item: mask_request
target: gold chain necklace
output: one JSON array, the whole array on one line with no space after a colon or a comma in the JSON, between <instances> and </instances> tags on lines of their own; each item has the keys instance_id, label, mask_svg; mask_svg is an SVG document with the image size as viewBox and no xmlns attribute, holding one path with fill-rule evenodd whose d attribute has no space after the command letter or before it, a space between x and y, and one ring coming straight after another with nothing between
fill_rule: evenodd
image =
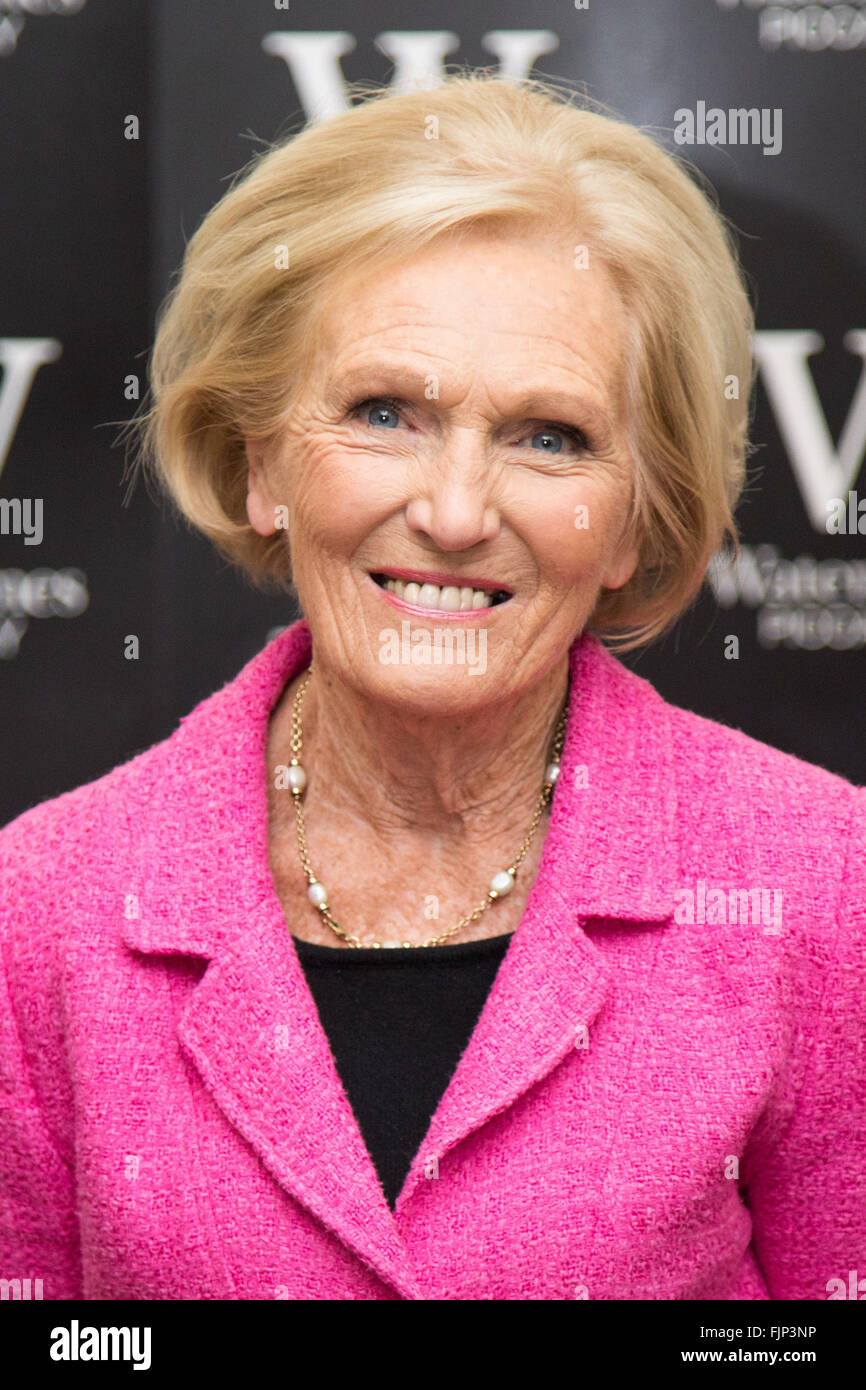
<instances>
[{"instance_id":1,"label":"gold chain necklace","mask_svg":"<svg viewBox=\"0 0 866 1390\"><path fill-rule=\"evenodd\" d=\"M300 762L302 743L302 728L301 715L304 695L312 673L312 664L299 685L293 703L292 718L291 757L288 769L288 779L296 815L299 856L308 884L308 897L323 919L337 936L354 948L429 947L440 945L480 918L494 902L507 895L513 887L518 869L526 855L545 809L550 802L559 772L568 714L570 683L555 729L550 760L546 768L542 787L528 831L510 867L493 875L485 900L446 932L422 942L363 941L345 931L335 920L328 907L327 891L312 869L307 845L302 800L307 784L306 774Z\"/></svg>"}]
</instances>

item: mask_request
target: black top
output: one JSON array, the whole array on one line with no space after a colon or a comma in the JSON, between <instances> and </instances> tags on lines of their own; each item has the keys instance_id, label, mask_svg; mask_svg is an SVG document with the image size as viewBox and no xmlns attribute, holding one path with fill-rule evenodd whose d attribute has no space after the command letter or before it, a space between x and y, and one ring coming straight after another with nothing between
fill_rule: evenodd
<instances>
[{"instance_id":1,"label":"black top","mask_svg":"<svg viewBox=\"0 0 866 1390\"><path fill-rule=\"evenodd\" d=\"M342 1082L392 1210L413 1160L470 1037L511 938L511 933L472 942L425 948L348 948L317 945L292 937Z\"/></svg>"}]
</instances>

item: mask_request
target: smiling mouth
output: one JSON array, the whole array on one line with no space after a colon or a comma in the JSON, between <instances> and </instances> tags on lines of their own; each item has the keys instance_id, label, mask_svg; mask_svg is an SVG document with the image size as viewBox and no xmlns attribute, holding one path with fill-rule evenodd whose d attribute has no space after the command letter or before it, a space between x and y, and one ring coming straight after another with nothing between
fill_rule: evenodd
<instances>
[{"instance_id":1,"label":"smiling mouth","mask_svg":"<svg viewBox=\"0 0 866 1390\"><path fill-rule=\"evenodd\" d=\"M433 611L451 612L472 611L498 606L512 598L511 592L501 589L486 588L408 581L381 572L370 575L376 584L406 603Z\"/></svg>"}]
</instances>

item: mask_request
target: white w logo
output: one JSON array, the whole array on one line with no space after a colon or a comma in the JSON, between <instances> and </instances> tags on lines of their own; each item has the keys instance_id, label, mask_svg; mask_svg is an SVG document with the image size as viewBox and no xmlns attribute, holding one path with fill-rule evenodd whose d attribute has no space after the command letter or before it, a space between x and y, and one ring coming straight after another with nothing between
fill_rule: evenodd
<instances>
[{"instance_id":1,"label":"white w logo","mask_svg":"<svg viewBox=\"0 0 866 1390\"><path fill-rule=\"evenodd\" d=\"M54 339L0 338L0 367L4 368L0 385L0 473L2 473L22 411L29 395L35 375L39 367L58 358L62 350L60 342Z\"/></svg>"},{"instance_id":2,"label":"white w logo","mask_svg":"<svg viewBox=\"0 0 866 1390\"><path fill-rule=\"evenodd\" d=\"M357 46L355 37L347 32L291 32L271 31L262 38L262 49L286 62L309 124L342 114L349 106L340 60ZM461 45L459 36L451 31L386 31L375 39L376 48L393 62L395 70L391 86L397 91L436 87L444 78L444 59ZM559 37L550 30L493 30L484 35L481 44L499 60L501 76L513 80L525 78L539 57L559 47Z\"/></svg>"},{"instance_id":3,"label":"white w logo","mask_svg":"<svg viewBox=\"0 0 866 1390\"><path fill-rule=\"evenodd\" d=\"M851 330L843 339L844 346L863 360L859 381L837 448L833 443L807 358L824 347L824 340L818 333L806 330L756 332L753 338L752 348L812 526L826 535L827 503L833 497L844 497L858 476L866 448L866 330Z\"/></svg>"}]
</instances>

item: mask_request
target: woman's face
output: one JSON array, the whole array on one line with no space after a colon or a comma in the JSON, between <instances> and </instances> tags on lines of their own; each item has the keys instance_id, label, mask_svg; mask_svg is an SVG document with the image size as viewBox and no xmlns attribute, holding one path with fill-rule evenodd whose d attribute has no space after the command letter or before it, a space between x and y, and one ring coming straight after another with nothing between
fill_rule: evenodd
<instances>
[{"instance_id":1,"label":"woman's face","mask_svg":"<svg viewBox=\"0 0 866 1390\"><path fill-rule=\"evenodd\" d=\"M624 410L624 310L603 266L590 256L590 267L575 267L575 237L472 231L440 242L412 259L342 279L321 315L321 344L281 438L264 455L256 440L248 440L250 523L264 536L285 525L299 599L313 633L317 662L369 698L400 702L419 711L472 713L492 701L523 693L560 661L591 613L602 587L619 588L633 574L638 552L623 540L632 471Z\"/></svg>"}]
</instances>

